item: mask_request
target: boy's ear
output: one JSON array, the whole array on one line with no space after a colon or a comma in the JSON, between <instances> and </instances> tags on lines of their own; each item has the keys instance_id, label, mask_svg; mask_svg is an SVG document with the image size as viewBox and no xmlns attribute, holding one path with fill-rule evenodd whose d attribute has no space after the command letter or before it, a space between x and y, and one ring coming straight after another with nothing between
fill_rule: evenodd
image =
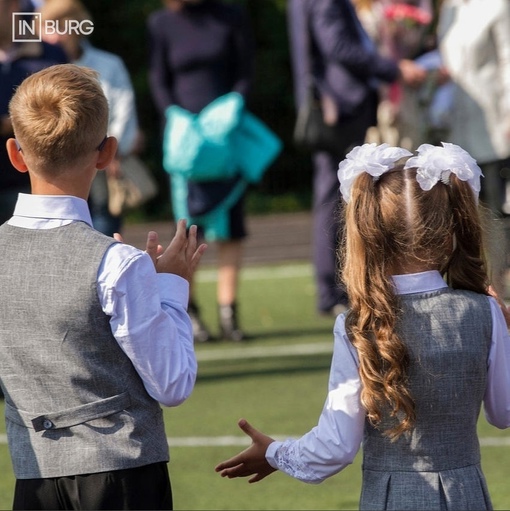
<instances>
[{"instance_id":1,"label":"boy's ear","mask_svg":"<svg viewBox=\"0 0 510 511\"><path fill-rule=\"evenodd\" d=\"M104 144L98 152L98 157L96 163L96 167L98 170L102 170L108 167L113 160L116 154L118 145L117 139L113 136L109 136L106 140Z\"/></svg>"},{"instance_id":2,"label":"boy's ear","mask_svg":"<svg viewBox=\"0 0 510 511\"><path fill-rule=\"evenodd\" d=\"M24 160L23 156L22 151L14 138L9 138L6 143L7 152L10 160L13 166L20 172L24 173L28 171L28 168Z\"/></svg>"}]
</instances>

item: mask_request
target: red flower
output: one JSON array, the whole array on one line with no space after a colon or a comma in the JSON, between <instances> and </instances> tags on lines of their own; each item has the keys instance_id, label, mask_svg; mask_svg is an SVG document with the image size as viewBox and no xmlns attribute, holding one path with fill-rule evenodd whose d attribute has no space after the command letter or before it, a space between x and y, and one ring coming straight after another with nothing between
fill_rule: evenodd
<instances>
[{"instance_id":1,"label":"red flower","mask_svg":"<svg viewBox=\"0 0 510 511\"><path fill-rule=\"evenodd\" d=\"M432 20L431 14L426 11L415 6L404 3L399 3L388 6L384 9L384 14L385 18L396 22L413 23L424 25L428 25Z\"/></svg>"}]
</instances>

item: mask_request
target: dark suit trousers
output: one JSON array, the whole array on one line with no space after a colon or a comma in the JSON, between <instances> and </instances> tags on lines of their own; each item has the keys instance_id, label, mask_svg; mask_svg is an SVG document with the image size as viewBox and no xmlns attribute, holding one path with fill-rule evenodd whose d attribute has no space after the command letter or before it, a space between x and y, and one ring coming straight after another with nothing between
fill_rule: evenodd
<instances>
[{"instance_id":1,"label":"dark suit trousers","mask_svg":"<svg viewBox=\"0 0 510 511\"><path fill-rule=\"evenodd\" d=\"M339 142L338 151L335 155L328 152L318 152L313 155L314 172L313 179L313 260L315 273L317 296L317 309L322 312L327 312L337 304L347 305L348 299L345 288L338 278L339 261L337 255L342 226L340 219L342 205L337 174L339 163L353 147L364 143L367 128L373 125L377 103L377 95L375 94L365 102L355 117L341 122L343 137Z\"/></svg>"},{"instance_id":2,"label":"dark suit trousers","mask_svg":"<svg viewBox=\"0 0 510 511\"><path fill-rule=\"evenodd\" d=\"M156 463L136 468L92 474L53 478L17 480L13 506L13 510L169 510L173 509L172 494L168 472L167 463Z\"/></svg>"}]
</instances>

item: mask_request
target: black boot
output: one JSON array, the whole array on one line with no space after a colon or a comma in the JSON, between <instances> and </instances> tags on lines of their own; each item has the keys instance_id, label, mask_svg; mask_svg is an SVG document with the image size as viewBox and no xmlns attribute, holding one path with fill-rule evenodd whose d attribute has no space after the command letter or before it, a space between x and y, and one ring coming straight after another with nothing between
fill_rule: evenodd
<instances>
[{"instance_id":1,"label":"black boot","mask_svg":"<svg viewBox=\"0 0 510 511\"><path fill-rule=\"evenodd\" d=\"M224 339L238 342L244 340L245 336L243 332L239 327L237 319L237 307L235 302L231 305L218 305L219 314L220 336Z\"/></svg>"},{"instance_id":2,"label":"black boot","mask_svg":"<svg viewBox=\"0 0 510 511\"><path fill-rule=\"evenodd\" d=\"M196 342L206 342L212 340L211 334L210 333L202 321L200 315L199 308L194 302L190 302L188 306L188 313L190 317L192 325L194 340Z\"/></svg>"}]
</instances>

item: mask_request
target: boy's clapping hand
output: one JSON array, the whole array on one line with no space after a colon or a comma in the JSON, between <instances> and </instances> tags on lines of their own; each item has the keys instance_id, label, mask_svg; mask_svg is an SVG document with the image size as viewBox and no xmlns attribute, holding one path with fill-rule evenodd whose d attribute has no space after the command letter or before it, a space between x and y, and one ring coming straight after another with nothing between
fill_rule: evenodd
<instances>
[{"instance_id":1,"label":"boy's clapping hand","mask_svg":"<svg viewBox=\"0 0 510 511\"><path fill-rule=\"evenodd\" d=\"M206 244L198 245L197 238L197 227L193 224L187 234L186 227L186 220L181 219L177 223L177 227L176 232L168 247L164 250L159 243L158 234L153 231L149 232L147 240L146 251L150 256L158 273L170 273L178 275L190 281L207 246Z\"/></svg>"}]
</instances>

